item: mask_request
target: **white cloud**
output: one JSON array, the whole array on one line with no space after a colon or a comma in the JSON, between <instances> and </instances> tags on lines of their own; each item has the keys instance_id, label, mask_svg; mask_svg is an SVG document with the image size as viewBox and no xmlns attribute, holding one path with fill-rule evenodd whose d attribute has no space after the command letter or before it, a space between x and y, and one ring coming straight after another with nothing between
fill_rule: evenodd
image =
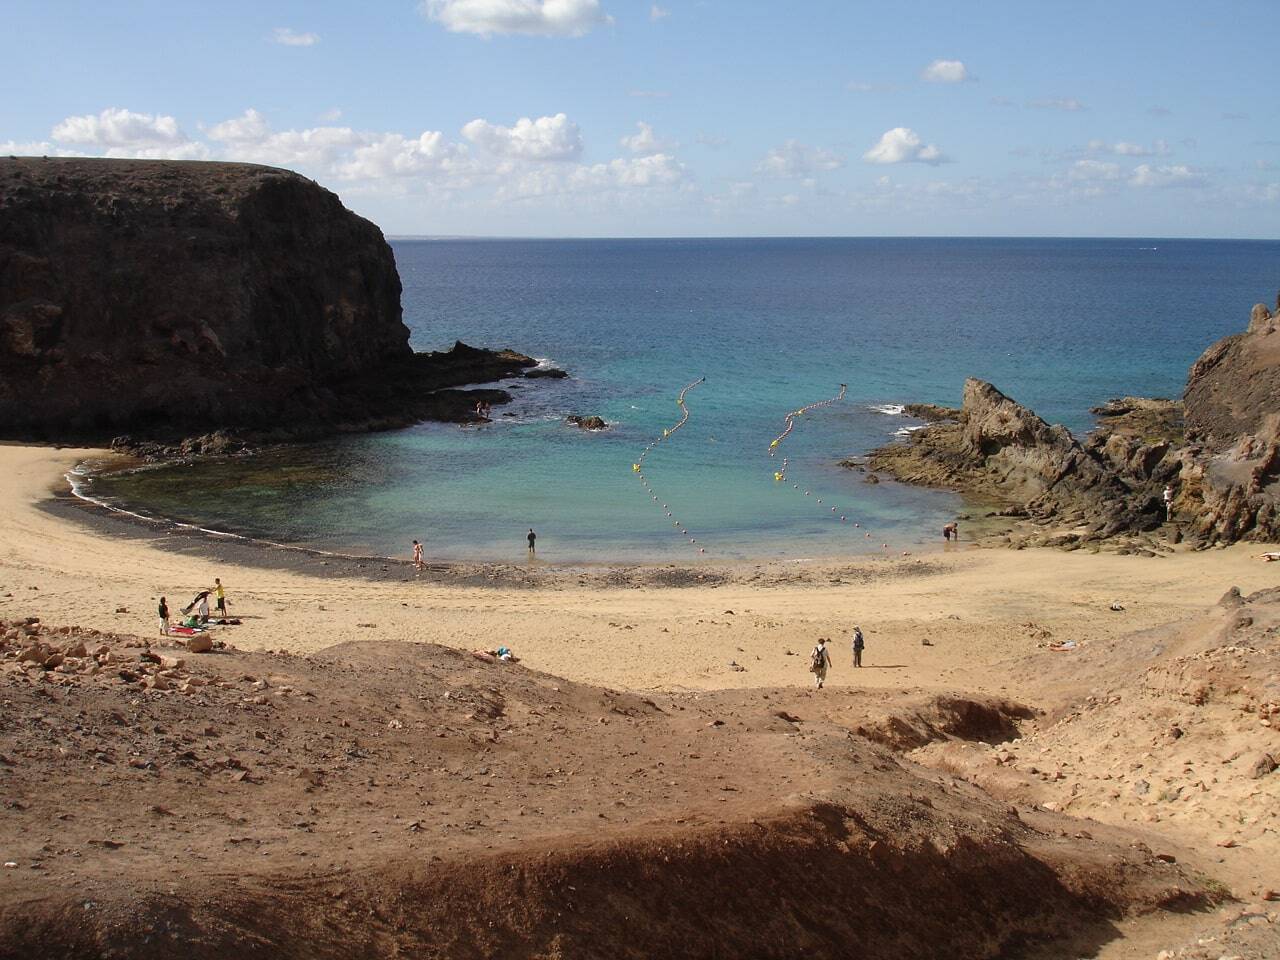
<instances>
[{"instance_id":1,"label":"white cloud","mask_svg":"<svg viewBox=\"0 0 1280 960\"><path fill-rule=\"evenodd\" d=\"M896 127L884 133L875 145L863 154L863 161L878 164L894 164L906 162L917 162L935 166L950 161L935 144L925 144L917 133L910 128Z\"/></svg>"},{"instance_id":2,"label":"white cloud","mask_svg":"<svg viewBox=\"0 0 1280 960\"><path fill-rule=\"evenodd\" d=\"M846 84L846 89L852 92L868 93L873 92L889 92L897 90L897 85L892 83L878 82L851 81Z\"/></svg>"},{"instance_id":3,"label":"white cloud","mask_svg":"<svg viewBox=\"0 0 1280 960\"><path fill-rule=\"evenodd\" d=\"M618 158L607 163L577 168L570 182L576 186L607 187L611 186L640 187L671 186L679 183L686 178L687 172L683 165L672 156L660 153L653 155L628 159Z\"/></svg>"},{"instance_id":4,"label":"white cloud","mask_svg":"<svg viewBox=\"0 0 1280 960\"><path fill-rule=\"evenodd\" d=\"M523 117L512 127L497 126L482 119L472 120L462 128L462 135L495 156L529 160L567 160L576 158L582 151L583 145L580 130L563 112L552 116L546 116L533 120Z\"/></svg>"},{"instance_id":5,"label":"white cloud","mask_svg":"<svg viewBox=\"0 0 1280 960\"><path fill-rule=\"evenodd\" d=\"M772 176L785 178L810 176L814 173L828 171L840 168L844 163L844 157L822 148L807 146L793 139L770 150L758 166L758 172Z\"/></svg>"},{"instance_id":6,"label":"white cloud","mask_svg":"<svg viewBox=\"0 0 1280 960\"><path fill-rule=\"evenodd\" d=\"M171 116L144 114L118 108L107 108L97 115L86 115L66 118L52 128L51 137L56 141L105 147L127 148L143 146L186 144L190 139L179 129L176 119Z\"/></svg>"},{"instance_id":7,"label":"white cloud","mask_svg":"<svg viewBox=\"0 0 1280 960\"><path fill-rule=\"evenodd\" d=\"M256 109L249 108L239 117L223 121L209 128L207 134L211 139L224 142L260 142L270 136L270 127L266 120Z\"/></svg>"},{"instance_id":8,"label":"white cloud","mask_svg":"<svg viewBox=\"0 0 1280 960\"><path fill-rule=\"evenodd\" d=\"M1121 169L1118 163L1087 159L1082 159L1074 163L1068 173L1069 179L1077 181L1114 181L1121 178Z\"/></svg>"},{"instance_id":9,"label":"white cloud","mask_svg":"<svg viewBox=\"0 0 1280 960\"><path fill-rule=\"evenodd\" d=\"M88 156L85 152L68 149L47 141L30 141L20 142L12 140L0 143L0 156L48 157L52 156L65 157Z\"/></svg>"},{"instance_id":10,"label":"white cloud","mask_svg":"<svg viewBox=\"0 0 1280 960\"><path fill-rule=\"evenodd\" d=\"M324 123L332 123L342 118L343 112L339 107L333 107L321 113L317 119Z\"/></svg>"},{"instance_id":11,"label":"white cloud","mask_svg":"<svg viewBox=\"0 0 1280 960\"><path fill-rule=\"evenodd\" d=\"M335 174L340 166L347 161L349 152L367 143L369 138L349 128L325 126L306 129L274 132L260 113L250 107L242 116L216 124L207 131L208 138L223 145L222 154L225 159L289 167L303 167L317 174Z\"/></svg>"},{"instance_id":12,"label":"white cloud","mask_svg":"<svg viewBox=\"0 0 1280 960\"><path fill-rule=\"evenodd\" d=\"M274 42L281 45L297 47L310 47L320 42L320 38L317 34L308 32L299 33L288 27L276 27L273 32L273 38Z\"/></svg>"},{"instance_id":13,"label":"white cloud","mask_svg":"<svg viewBox=\"0 0 1280 960\"><path fill-rule=\"evenodd\" d=\"M1088 152L1132 157L1167 156L1171 151L1167 142L1162 139L1157 139L1150 147L1140 144L1124 141L1111 143L1098 139L1090 140L1087 146Z\"/></svg>"},{"instance_id":14,"label":"white cloud","mask_svg":"<svg viewBox=\"0 0 1280 960\"><path fill-rule=\"evenodd\" d=\"M467 157L464 147L448 143L441 132L429 131L414 139L395 133L378 135L369 142L355 148L350 159L338 168L339 175L345 179L358 180L387 178L418 177L434 173L459 174L466 181Z\"/></svg>"},{"instance_id":15,"label":"white cloud","mask_svg":"<svg viewBox=\"0 0 1280 960\"><path fill-rule=\"evenodd\" d=\"M1207 185L1207 179L1200 173L1185 165L1159 166L1144 163L1135 168L1128 182L1134 187L1198 187Z\"/></svg>"},{"instance_id":16,"label":"white cloud","mask_svg":"<svg viewBox=\"0 0 1280 960\"><path fill-rule=\"evenodd\" d=\"M1042 98L1028 101L1027 106L1034 109L1040 109L1057 110L1067 112L1079 112L1086 109L1085 105L1076 98Z\"/></svg>"},{"instance_id":17,"label":"white cloud","mask_svg":"<svg viewBox=\"0 0 1280 960\"><path fill-rule=\"evenodd\" d=\"M653 4L650 9L650 20L656 22L662 19L670 16L670 10L663 8L656 4Z\"/></svg>"},{"instance_id":18,"label":"white cloud","mask_svg":"<svg viewBox=\"0 0 1280 960\"><path fill-rule=\"evenodd\" d=\"M958 60L936 59L921 72L921 79L927 82L952 84L965 82L971 78L969 73L964 63Z\"/></svg>"},{"instance_id":19,"label":"white cloud","mask_svg":"<svg viewBox=\"0 0 1280 960\"><path fill-rule=\"evenodd\" d=\"M643 121L637 121L638 130L635 134L621 138L620 145L635 154L648 155L669 151L673 145L655 135L651 125Z\"/></svg>"},{"instance_id":20,"label":"white cloud","mask_svg":"<svg viewBox=\"0 0 1280 960\"><path fill-rule=\"evenodd\" d=\"M424 0L420 8L427 17L440 23L450 32L467 33L488 37L497 34L519 34L543 36L581 36L595 27L612 23L612 19L602 11L599 0Z\"/></svg>"}]
</instances>

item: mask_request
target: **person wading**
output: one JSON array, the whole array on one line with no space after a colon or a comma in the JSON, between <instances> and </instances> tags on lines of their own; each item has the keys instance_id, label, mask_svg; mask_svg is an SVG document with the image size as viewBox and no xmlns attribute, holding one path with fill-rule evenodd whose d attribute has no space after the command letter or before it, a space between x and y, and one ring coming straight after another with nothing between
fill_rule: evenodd
<instances>
[{"instance_id":1,"label":"person wading","mask_svg":"<svg viewBox=\"0 0 1280 960\"><path fill-rule=\"evenodd\" d=\"M811 653L810 664L810 671L814 674L817 688L821 689L824 684L828 670L831 665L831 657L824 638L819 638L815 647Z\"/></svg>"},{"instance_id":2,"label":"person wading","mask_svg":"<svg viewBox=\"0 0 1280 960\"><path fill-rule=\"evenodd\" d=\"M527 535L528 551L529 555L534 555L536 551L535 545L537 536L533 529L530 528Z\"/></svg>"}]
</instances>

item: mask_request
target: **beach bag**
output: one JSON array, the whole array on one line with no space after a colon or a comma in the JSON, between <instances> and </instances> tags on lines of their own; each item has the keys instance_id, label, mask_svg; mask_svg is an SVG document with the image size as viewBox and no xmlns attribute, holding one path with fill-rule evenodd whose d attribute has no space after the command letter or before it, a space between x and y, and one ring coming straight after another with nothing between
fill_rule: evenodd
<instances>
[{"instance_id":1,"label":"beach bag","mask_svg":"<svg viewBox=\"0 0 1280 960\"><path fill-rule=\"evenodd\" d=\"M825 650L815 647L811 655L811 660L809 670L814 673L818 673L825 667L826 661L826 655Z\"/></svg>"}]
</instances>

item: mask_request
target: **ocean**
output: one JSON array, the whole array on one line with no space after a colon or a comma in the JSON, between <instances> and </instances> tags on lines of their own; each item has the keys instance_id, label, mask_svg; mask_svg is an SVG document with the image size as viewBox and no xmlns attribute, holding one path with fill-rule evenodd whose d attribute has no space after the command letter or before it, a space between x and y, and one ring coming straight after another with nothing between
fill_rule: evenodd
<instances>
[{"instance_id":1,"label":"ocean","mask_svg":"<svg viewBox=\"0 0 1280 960\"><path fill-rule=\"evenodd\" d=\"M837 461L905 436L917 423L901 415L901 404L918 401L957 405L966 376L985 378L1044 417L1082 433L1090 427L1089 407L1121 394L1177 396L1192 361L1218 337L1244 329L1252 303L1272 300L1280 280L1280 242L1114 239L820 239L520 240L400 240L392 242L404 286L404 317L418 350L446 349L455 341L517 349L570 372L570 380L510 380L513 403L494 409L496 424L478 429L436 424L275 451L248 460L167 467L94 478L91 495L140 512L253 537L341 552L407 557L412 537L425 541L429 559L523 560L527 529L536 529L540 561L569 563L811 558L900 551L936 539L939 526L966 508L956 495L884 482L872 485ZM563 423L568 414L600 415L613 425L606 433L588 433ZM688 420L633 469L643 451L681 419L678 392L702 377L687 393ZM846 383L844 398L803 414L769 457L788 413L838 395ZM775 480L786 456L786 480Z\"/></svg>"}]
</instances>

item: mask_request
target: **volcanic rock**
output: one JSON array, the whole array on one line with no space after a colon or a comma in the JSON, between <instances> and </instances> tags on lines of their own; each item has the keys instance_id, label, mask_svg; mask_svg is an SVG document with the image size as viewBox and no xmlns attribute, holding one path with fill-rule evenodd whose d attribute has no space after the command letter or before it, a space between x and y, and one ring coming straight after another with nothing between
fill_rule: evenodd
<instances>
[{"instance_id":1,"label":"volcanic rock","mask_svg":"<svg viewBox=\"0 0 1280 960\"><path fill-rule=\"evenodd\" d=\"M392 250L376 226L345 209L337 196L293 172L251 164L63 158L0 158L0 434L14 438L104 440L127 429L148 439L183 437L225 428L283 439L347 429L383 429L438 415L457 420L475 398L434 396L433 390L516 375L537 361L509 352L496 353L459 344L446 353L413 354L401 316L400 285ZM233 442L215 435L214 447Z\"/></svg>"},{"instance_id":2,"label":"volcanic rock","mask_svg":"<svg viewBox=\"0 0 1280 960\"><path fill-rule=\"evenodd\" d=\"M571 415L566 418L566 422L579 428L584 430L597 431L607 429L609 425L603 418L594 415L588 416Z\"/></svg>"}]
</instances>

